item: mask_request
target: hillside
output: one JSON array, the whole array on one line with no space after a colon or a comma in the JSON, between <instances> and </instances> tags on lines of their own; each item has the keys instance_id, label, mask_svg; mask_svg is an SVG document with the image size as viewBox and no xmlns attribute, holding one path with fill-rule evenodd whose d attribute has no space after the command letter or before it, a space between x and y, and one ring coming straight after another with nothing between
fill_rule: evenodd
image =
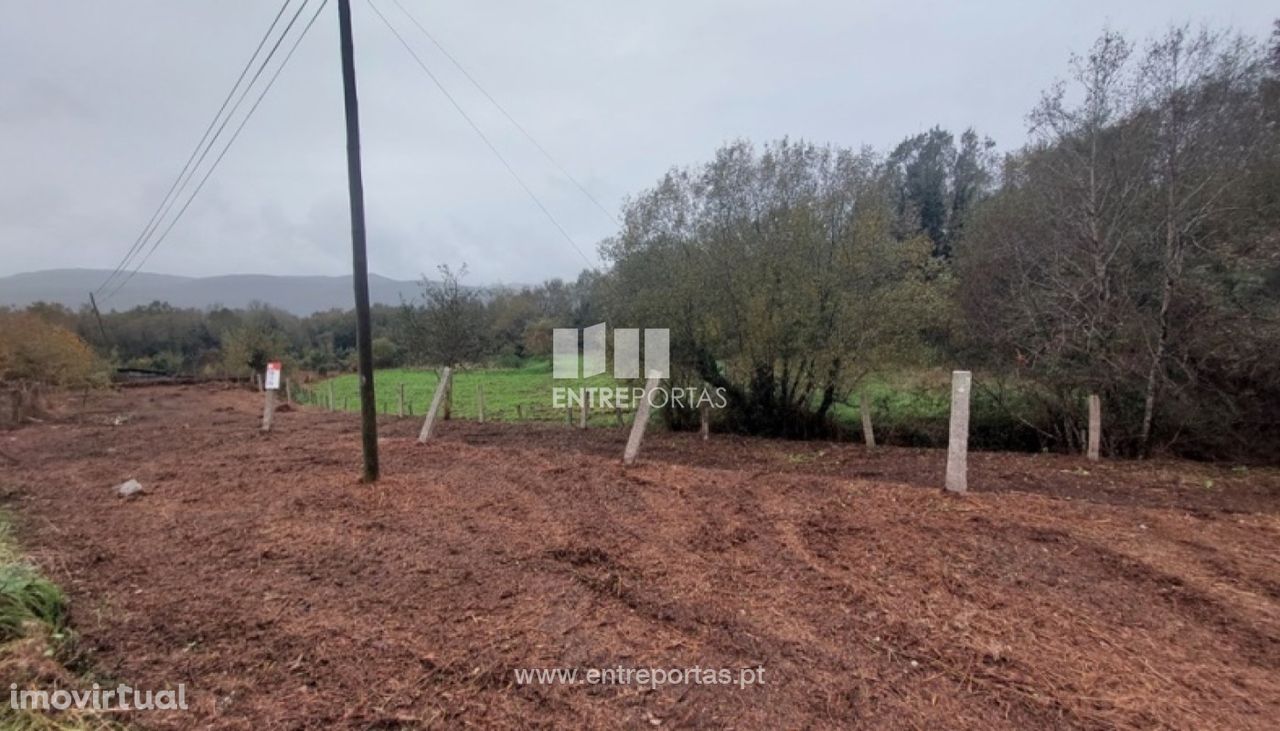
<instances>
[{"instance_id":1,"label":"hillside","mask_svg":"<svg viewBox=\"0 0 1280 731\"><path fill-rule=\"evenodd\" d=\"M162 274L138 273L128 284L106 302L98 302L104 311L124 310L162 300L176 307L206 308L217 305L240 309L255 301L263 302L299 315L336 308L350 309L353 301L351 278L347 276L310 276L232 275L204 277L188 277ZM18 274L0 278L0 306L22 307L37 301L54 302L76 309L88 302L88 293L98 287L108 275L109 271L94 269L57 269ZM392 305L420 296L420 283L416 280L394 280L371 273L369 280L371 303Z\"/></svg>"}]
</instances>

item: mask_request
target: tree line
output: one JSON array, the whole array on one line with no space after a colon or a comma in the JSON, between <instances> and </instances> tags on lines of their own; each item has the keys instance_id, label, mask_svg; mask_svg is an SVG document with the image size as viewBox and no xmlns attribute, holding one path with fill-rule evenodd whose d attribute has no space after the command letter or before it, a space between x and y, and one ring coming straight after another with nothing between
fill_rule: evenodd
<instances>
[{"instance_id":1,"label":"tree line","mask_svg":"<svg viewBox=\"0 0 1280 731\"><path fill-rule=\"evenodd\" d=\"M669 323L679 378L726 387L730 397L730 425L747 432L789 435L824 433L831 404L847 399L868 372L932 365L974 369L987 399L1040 448L1074 450L1081 445L1086 394L1102 394L1109 451L1140 456L1162 447L1194 455L1275 454L1280 432L1280 240L1280 23L1267 44L1239 34L1180 27L1140 44L1106 31L1030 112L1030 142L1005 156L972 129L958 136L939 128L907 139L887 154L786 139L760 146L744 141L727 144L705 165L674 169L627 204L622 231L602 247L609 261L603 308L616 326Z\"/></svg>"},{"instance_id":2,"label":"tree line","mask_svg":"<svg viewBox=\"0 0 1280 731\"><path fill-rule=\"evenodd\" d=\"M788 139L765 143L730 141L703 164L673 168L651 187L625 200L619 231L599 245L606 267L527 288L468 288L466 268L441 267L414 302L373 308L376 366L514 364L549 354L553 327L669 327L675 385L718 385L729 397L719 427L746 433L800 437L832 434L834 406L849 402L870 374L928 368L975 370L978 407L1006 438L991 445L1074 451L1081 446L1086 395L1102 395L1109 452L1140 456L1159 449L1197 456L1275 456L1280 438L1280 212L1280 20L1267 42L1236 33L1178 27L1139 43L1107 30L1030 111L1028 143L1003 155L979 131L933 128L883 152ZM187 373L246 373L282 357L303 370L323 374L353 368L354 315L338 310L299 317L271 308L188 310L157 304L104 315L101 329L90 313L37 304L30 311L81 336L117 365ZM668 409L664 415L677 428L695 417Z\"/></svg>"}]
</instances>

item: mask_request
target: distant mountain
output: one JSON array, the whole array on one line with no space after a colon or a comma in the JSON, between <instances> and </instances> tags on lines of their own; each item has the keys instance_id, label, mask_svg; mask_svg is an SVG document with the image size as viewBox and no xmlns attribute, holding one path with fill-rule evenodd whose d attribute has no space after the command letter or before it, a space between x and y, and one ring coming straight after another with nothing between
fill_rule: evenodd
<instances>
[{"instance_id":1,"label":"distant mountain","mask_svg":"<svg viewBox=\"0 0 1280 731\"><path fill-rule=\"evenodd\" d=\"M166 302L176 307L206 308L216 305L242 309L255 301L266 303L298 315L305 315L334 308L350 309L354 306L351 276L304 276L232 275L205 277L189 277L139 272L117 293L107 301L98 300L103 311L124 310L156 301ZM0 306L22 307L37 301L56 302L76 310L89 301L88 293L98 287L109 274L108 270L84 269L58 269L19 274L0 278ZM370 274L369 281L371 304L395 305L422 297L419 281L403 281Z\"/></svg>"}]
</instances>

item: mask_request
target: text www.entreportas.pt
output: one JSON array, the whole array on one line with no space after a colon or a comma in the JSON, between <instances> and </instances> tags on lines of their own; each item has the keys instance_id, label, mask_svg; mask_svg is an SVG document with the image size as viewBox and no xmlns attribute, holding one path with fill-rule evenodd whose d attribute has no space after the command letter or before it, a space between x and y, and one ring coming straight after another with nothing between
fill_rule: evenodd
<instances>
[{"instance_id":1,"label":"text www.entreportas.pt","mask_svg":"<svg viewBox=\"0 0 1280 731\"><path fill-rule=\"evenodd\" d=\"M739 689L766 684L765 669L761 666L741 668L706 668L699 666L685 668L633 667L618 666L609 668L594 667L590 668L565 667L553 668L517 668L513 670L517 685L625 685L648 686L653 689L671 685L713 685L730 686Z\"/></svg>"}]
</instances>

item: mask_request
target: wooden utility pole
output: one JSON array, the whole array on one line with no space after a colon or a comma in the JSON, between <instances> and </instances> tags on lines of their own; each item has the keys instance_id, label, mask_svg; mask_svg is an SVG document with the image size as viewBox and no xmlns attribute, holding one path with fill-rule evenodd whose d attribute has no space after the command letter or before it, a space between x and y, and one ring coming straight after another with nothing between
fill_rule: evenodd
<instances>
[{"instance_id":1,"label":"wooden utility pole","mask_svg":"<svg viewBox=\"0 0 1280 731\"><path fill-rule=\"evenodd\" d=\"M363 191L359 137L359 121L352 32L350 0L338 0L340 42L344 97L353 263L353 280L355 300L363 462L362 481L375 482L379 476L379 466L377 436L377 421L371 341L371 322L369 302Z\"/></svg>"},{"instance_id":2,"label":"wooden utility pole","mask_svg":"<svg viewBox=\"0 0 1280 731\"><path fill-rule=\"evenodd\" d=\"M100 312L93 292L89 292L89 296L91 304L100 333L104 349L105 348L110 348L110 344L108 342Z\"/></svg>"}]
</instances>

